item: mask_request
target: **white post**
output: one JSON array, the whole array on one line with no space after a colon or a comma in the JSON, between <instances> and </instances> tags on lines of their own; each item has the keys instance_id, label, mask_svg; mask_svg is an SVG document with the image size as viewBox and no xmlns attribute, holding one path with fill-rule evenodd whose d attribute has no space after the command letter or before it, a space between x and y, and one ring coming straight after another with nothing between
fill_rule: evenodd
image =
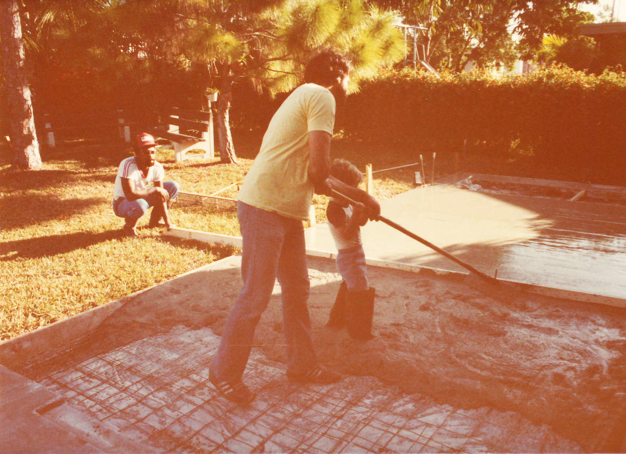
<instances>
[{"instance_id":1,"label":"white post","mask_svg":"<svg viewBox=\"0 0 626 454\"><path fill-rule=\"evenodd\" d=\"M120 138L124 138L124 134L123 127L124 123L123 114L123 110L118 110L120 109L117 110L118 114L118 133Z\"/></svg>"},{"instance_id":2,"label":"white post","mask_svg":"<svg viewBox=\"0 0 626 454\"><path fill-rule=\"evenodd\" d=\"M310 225L311 227L316 225L316 218L315 205L310 205L309 214L309 219Z\"/></svg>"},{"instance_id":3,"label":"white post","mask_svg":"<svg viewBox=\"0 0 626 454\"><path fill-rule=\"evenodd\" d=\"M365 189L368 194L373 195L374 191L373 182L373 168L372 164L367 164L366 167L366 176L365 183L366 189Z\"/></svg>"},{"instance_id":4,"label":"white post","mask_svg":"<svg viewBox=\"0 0 626 454\"><path fill-rule=\"evenodd\" d=\"M211 103L217 101L218 93L214 93L209 96L209 111L210 115L209 122L208 141L210 158L215 158L215 148L214 129L214 125L213 114L211 106Z\"/></svg>"},{"instance_id":5,"label":"white post","mask_svg":"<svg viewBox=\"0 0 626 454\"><path fill-rule=\"evenodd\" d=\"M130 131L130 126L126 124L125 125L125 121L123 117L123 110L118 110L118 127L119 137L124 139L126 143L130 143L131 142Z\"/></svg>"},{"instance_id":6,"label":"white post","mask_svg":"<svg viewBox=\"0 0 626 454\"><path fill-rule=\"evenodd\" d=\"M44 116L45 120L45 128L47 132L47 143L49 147L54 148L56 144L55 141L54 133L51 129L51 124L49 120L50 115L49 114L45 114Z\"/></svg>"}]
</instances>

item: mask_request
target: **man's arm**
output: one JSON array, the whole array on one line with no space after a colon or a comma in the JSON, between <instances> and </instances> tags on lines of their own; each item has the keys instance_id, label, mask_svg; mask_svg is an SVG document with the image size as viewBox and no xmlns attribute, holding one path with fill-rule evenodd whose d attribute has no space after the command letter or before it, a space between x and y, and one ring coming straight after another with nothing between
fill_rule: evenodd
<instances>
[{"instance_id":1,"label":"man's arm","mask_svg":"<svg viewBox=\"0 0 626 454\"><path fill-rule=\"evenodd\" d=\"M159 193L163 201L167 201L169 195L167 191L162 187L162 182L153 182L154 186L151 187L144 190L137 190L137 189L133 181L127 178L121 178L122 187L124 192L124 195L127 200L132 201L142 198L145 198L157 192Z\"/></svg>"},{"instance_id":2,"label":"man's arm","mask_svg":"<svg viewBox=\"0 0 626 454\"><path fill-rule=\"evenodd\" d=\"M370 219L376 219L380 214L380 206L376 199L363 190L350 186L344 183L332 176L329 176L326 183L330 189L330 194L332 197L332 190L336 191L359 203L363 204L367 212Z\"/></svg>"},{"instance_id":3,"label":"man's arm","mask_svg":"<svg viewBox=\"0 0 626 454\"><path fill-rule=\"evenodd\" d=\"M347 217L343 208L338 204L331 201L328 205L326 212L327 218L330 223L337 228L342 228L346 225Z\"/></svg>"},{"instance_id":4,"label":"man's arm","mask_svg":"<svg viewBox=\"0 0 626 454\"><path fill-rule=\"evenodd\" d=\"M348 197L365 205L369 212L370 218L376 218L380 213L380 206L376 200L364 191L345 184L334 177L330 176L330 153L331 135L324 131L308 131L310 159L308 174L314 185L315 189L315 193L331 196L334 189Z\"/></svg>"},{"instance_id":5,"label":"man's arm","mask_svg":"<svg viewBox=\"0 0 626 454\"><path fill-rule=\"evenodd\" d=\"M156 203L162 204L162 207L158 207L162 210L164 222L167 229L171 229L171 222L170 222L168 209L169 193L163 187L162 181L154 181L153 186L145 190L137 190L133 181L126 178L121 178L122 186L126 200L133 201L138 199L147 197L157 192L161 201Z\"/></svg>"},{"instance_id":6,"label":"man's arm","mask_svg":"<svg viewBox=\"0 0 626 454\"><path fill-rule=\"evenodd\" d=\"M313 183L315 189L315 193L320 194L330 195L330 190L327 188L326 181L330 175L331 162L330 161L330 153L331 135L325 131L308 131L309 152L310 154L308 173L309 177Z\"/></svg>"},{"instance_id":7,"label":"man's arm","mask_svg":"<svg viewBox=\"0 0 626 454\"><path fill-rule=\"evenodd\" d=\"M166 229L169 230L171 229L171 223L169 217L168 205L169 199L169 193L163 187L163 181L153 181L154 187L158 191L161 197L163 219Z\"/></svg>"},{"instance_id":8,"label":"man's arm","mask_svg":"<svg viewBox=\"0 0 626 454\"><path fill-rule=\"evenodd\" d=\"M368 215L367 208L362 204L357 202L353 207L352 215L347 216L343 208L339 204L331 202L328 206L327 211L327 218L330 223L343 234L351 236L352 235L359 231L360 227L366 224L368 220Z\"/></svg>"}]
</instances>

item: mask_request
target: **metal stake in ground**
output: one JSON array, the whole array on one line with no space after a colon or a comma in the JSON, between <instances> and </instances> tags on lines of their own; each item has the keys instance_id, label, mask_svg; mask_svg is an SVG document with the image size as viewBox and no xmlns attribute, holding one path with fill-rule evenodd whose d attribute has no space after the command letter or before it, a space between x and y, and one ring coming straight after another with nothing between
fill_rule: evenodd
<instances>
[{"instance_id":1,"label":"metal stake in ground","mask_svg":"<svg viewBox=\"0 0 626 454\"><path fill-rule=\"evenodd\" d=\"M427 178L425 173L423 156L420 154L421 169L422 171L423 183L424 185L427 184Z\"/></svg>"},{"instance_id":2,"label":"metal stake in ground","mask_svg":"<svg viewBox=\"0 0 626 454\"><path fill-rule=\"evenodd\" d=\"M432 170L431 179L431 184L434 184L435 176L435 166L436 152L433 152Z\"/></svg>"}]
</instances>

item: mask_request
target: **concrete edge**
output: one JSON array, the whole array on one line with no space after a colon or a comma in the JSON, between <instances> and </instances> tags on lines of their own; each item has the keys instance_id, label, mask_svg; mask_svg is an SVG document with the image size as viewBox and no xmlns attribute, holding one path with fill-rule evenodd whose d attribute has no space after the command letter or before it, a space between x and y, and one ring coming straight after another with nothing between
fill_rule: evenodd
<instances>
[{"instance_id":1,"label":"concrete edge","mask_svg":"<svg viewBox=\"0 0 626 454\"><path fill-rule=\"evenodd\" d=\"M435 183L440 184L456 184L471 176L479 180L489 181L499 183L510 183L531 186L557 188L579 191L585 190L595 193L600 193L626 196L626 187L618 186L602 185L555 180L550 180L522 177L495 175L478 173L458 172L438 179Z\"/></svg>"},{"instance_id":2,"label":"concrete edge","mask_svg":"<svg viewBox=\"0 0 626 454\"><path fill-rule=\"evenodd\" d=\"M126 304L130 302L136 297L164 283L161 282L123 297L119 299L78 314L4 341L0 342L0 364L6 365L11 363L12 359L23 354L36 355L44 350L50 349L52 345L56 345L61 349L66 349L84 337L89 335L105 320ZM230 260L235 256L229 256L174 277L170 280L178 279L203 269L208 269L221 266L223 262ZM66 328L71 324L71 330Z\"/></svg>"},{"instance_id":3,"label":"concrete edge","mask_svg":"<svg viewBox=\"0 0 626 454\"><path fill-rule=\"evenodd\" d=\"M619 298L594 294L589 294L568 290L541 286L510 280L499 279L498 281L512 286L521 291L538 295L586 303L600 304L623 308L626 308L626 300ZM242 247L242 238L179 228L174 228L164 234L182 238L237 247ZM433 272L438 275L467 276L469 273L446 270L420 265L413 265L399 262L366 258L366 264L370 266L393 269L417 273L427 270ZM330 259L336 259L338 253L307 248L306 252L308 256ZM309 229L304 232L308 234Z\"/></svg>"},{"instance_id":4,"label":"concrete edge","mask_svg":"<svg viewBox=\"0 0 626 454\"><path fill-rule=\"evenodd\" d=\"M233 246L240 248L242 247L243 241L241 237L237 237L200 231L175 227L174 227L169 230L164 231L164 235L178 238L194 240L210 243Z\"/></svg>"},{"instance_id":5,"label":"concrete edge","mask_svg":"<svg viewBox=\"0 0 626 454\"><path fill-rule=\"evenodd\" d=\"M592 294L587 294L579 292L562 289L540 286L512 280L497 279L497 281L523 292L554 298L562 299L571 301L607 305L622 308L626 308L626 300L614 297ZM442 276L469 276L469 273L446 270L420 265L413 265L397 262L366 258L367 265L378 267L387 268L417 273L424 271L430 271Z\"/></svg>"},{"instance_id":6,"label":"concrete edge","mask_svg":"<svg viewBox=\"0 0 626 454\"><path fill-rule=\"evenodd\" d=\"M4 341L0 342L0 364L8 365L13 357L23 354L27 351L31 353L47 349L53 343L66 348L71 345L79 338L94 330L104 320L120 308L131 298L147 290L145 289L115 301L107 303L84 312L53 323ZM65 329L70 322L73 329Z\"/></svg>"},{"instance_id":7,"label":"concrete edge","mask_svg":"<svg viewBox=\"0 0 626 454\"><path fill-rule=\"evenodd\" d=\"M194 230L178 228L175 227L164 233L167 236L175 237L232 246L241 248L243 241L241 237L237 237ZM451 274L449 275L465 274L441 269L423 266L418 266L397 262L366 258L366 263L371 266L394 269L412 272L419 272L425 270L429 270L441 275ZM337 252L332 252L308 248L307 247L306 252L308 256L335 260L337 256Z\"/></svg>"}]
</instances>

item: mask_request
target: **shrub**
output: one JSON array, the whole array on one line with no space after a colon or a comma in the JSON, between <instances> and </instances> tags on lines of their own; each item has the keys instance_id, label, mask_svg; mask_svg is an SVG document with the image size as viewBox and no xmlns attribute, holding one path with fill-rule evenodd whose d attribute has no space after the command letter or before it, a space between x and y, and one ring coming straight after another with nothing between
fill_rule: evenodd
<instances>
[{"instance_id":1,"label":"shrub","mask_svg":"<svg viewBox=\"0 0 626 454\"><path fill-rule=\"evenodd\" d=\"M486 73L476 72L458 75L445 74L439 79L426 73L409 71L384 73L376 80L363 83L359 93L352 96L340 124L346 135L369 141L393 143L402 142L437 151L460 151L465 140L484 149L506 153L511 152L511 144L535 157L538 163L545 165L558 165L567 168L586 167L585 176L606 172L623 176L626 168L626 129L623 122L626 117L626 73L605 72L598 77L563 67L553 67L536 71L529 75L498 78Z\"/></svg>"}]
</instances>

